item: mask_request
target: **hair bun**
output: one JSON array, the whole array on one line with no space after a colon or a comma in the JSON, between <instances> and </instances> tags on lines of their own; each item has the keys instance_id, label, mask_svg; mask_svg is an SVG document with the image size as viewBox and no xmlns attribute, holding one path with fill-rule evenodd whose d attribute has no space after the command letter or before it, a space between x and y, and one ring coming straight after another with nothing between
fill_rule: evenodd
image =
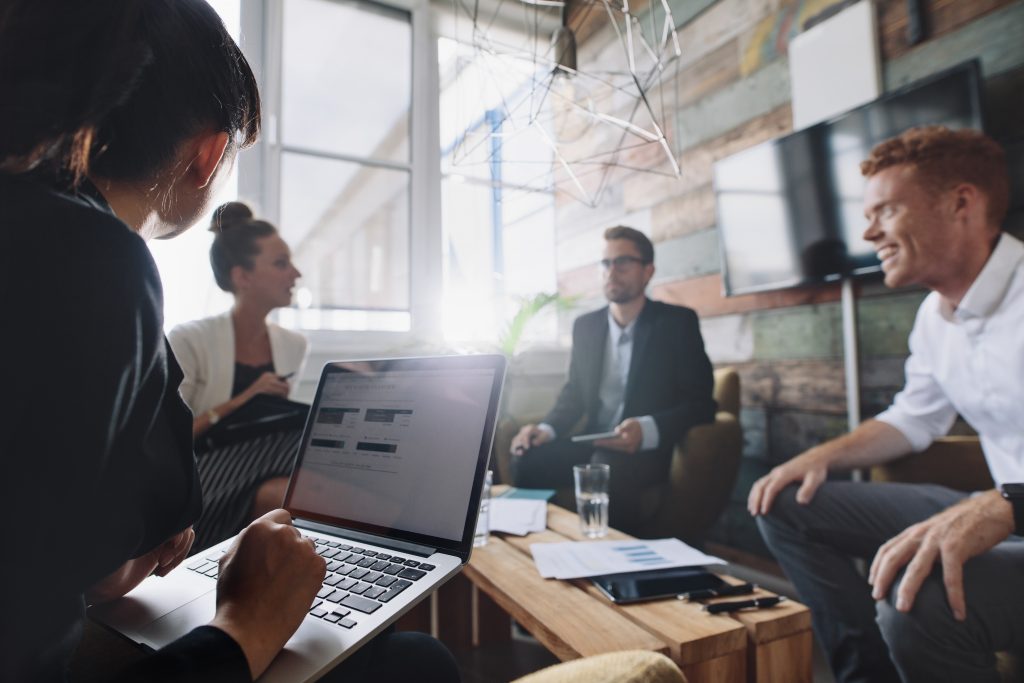
<instances>
[{"instance_id":1,"label":"hair bun","mask_svg":"<svg viewBox=\"0 0 1024 683\"><path fill-rule=\"evenodd\" d=\"M252 211L246 204L239 202L229 202L220 206L214 211L211 219L210 230L215 233L222 233L247 222L255 217Z\"/></svg>"}]
</instances>

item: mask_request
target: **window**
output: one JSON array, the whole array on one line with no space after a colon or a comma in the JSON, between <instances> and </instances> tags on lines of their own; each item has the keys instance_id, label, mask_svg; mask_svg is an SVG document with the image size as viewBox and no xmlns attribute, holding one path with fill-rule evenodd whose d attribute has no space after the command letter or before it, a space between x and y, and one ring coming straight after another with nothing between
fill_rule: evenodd
<instances>
[{"instance_id":1,"label":"window","mask_svg":"<svg viewBox=\"0 0 1024 683\"><path fill-rule=\"evenodd\" d=\"M534 135L518 135L513 125L500 115L502 99L527 86L534 74L522 71L521 64L503 63L500 56L475 54L471 47L447 38L440 38L438 47L440 80L440 119L442 154L443 325L445 337L451 341L496 341L524 298L543 292L557 291L554 242L555 203L550 181L552 154ZM557 333L555 316L547 315L530 324L524 337L536 341L554 341Z\"/></svg>"},{"instance_id":2,"label":"window","mask_svg":"<svg viewBox=\"0 0 1024 683\"><path fill-rule=\"evenodd\" d=\"M242 155L241 196L259 197L262 212L276 223L302 274L294 308L278 310L279 323L300 329L332 331L321 338L329 344L341 343L336 332L415 334L428 337L430 327L429 300L437 293L440 269L412 256L440 251L437 188L436 77L415 52L429 49L429 64L434 62L432 45L417 36L428 33L426 0L396 0L387 4L358 0L267 0L244 6L243 23L251 39L242 45L248 55L258 55L264 104L264 135L255 152Z\"/></svg>"},{"instance_id":3,"label":"window","mask_svg":"<svg viewBox=\"0 0 1024 683\"><path fill-rule=\"evenodd\" d=\"M282 7L281 84L278 157L280 166L279 207L281 234L291 247L296 265L303 274L300 297L304 310L298 311L294 321L303 328L410 330L410 232L411 190L412 29L410 12L355 0L289 0Z\"/></svg>"},{"instance_id":4,"label":"window","mask_svg":"<svg viewBox=\"0 0 1024 683\"><path fill-rule=\"evenodd\" d=\"M264 132L256 146L241 153L233 175L218 203L240 197L279 228L303 274L293 307L276 312L279 323L304 331L318 349L397 346L412 337L429 340L494 341L524 297L556 290L554 238L555 204L541 150L524 148L525 138L493 148L494 114L501 95L488 86L475 91L484 74L465 47L433 35L427 0L245 0L219 0L213 3L240 43L259 79L264 110ZM167 327L227 309L232 298L215 287L207 256L212 237L203 221L185 236L152 246L166 284ZM553 342L556 332L554 318L532 322L526 336ZM502 87L516 89L530 76L513 69ZM506 163L524 158L542 162L529 165ZM438 86L438 65L446 82Z\"/></svg>"}]
</instances>

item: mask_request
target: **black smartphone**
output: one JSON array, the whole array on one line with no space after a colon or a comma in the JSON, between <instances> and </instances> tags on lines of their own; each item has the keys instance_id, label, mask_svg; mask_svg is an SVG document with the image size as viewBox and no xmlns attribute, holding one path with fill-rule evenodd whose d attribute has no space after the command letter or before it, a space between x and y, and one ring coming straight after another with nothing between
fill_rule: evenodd
<instances>
[{"instance_id":1,"label":"black smartphone","mask_svg":"<svg viewBox=\"0 0 1024 683\"><path fill-rule=\"evenodd\" d=\"M705 589L720 589L729 584L703 567L685 567L608 575L592 577L591 581L610 599L616 604L624 604L675 597L686 592Z\"/></svg>"}]
</instances>

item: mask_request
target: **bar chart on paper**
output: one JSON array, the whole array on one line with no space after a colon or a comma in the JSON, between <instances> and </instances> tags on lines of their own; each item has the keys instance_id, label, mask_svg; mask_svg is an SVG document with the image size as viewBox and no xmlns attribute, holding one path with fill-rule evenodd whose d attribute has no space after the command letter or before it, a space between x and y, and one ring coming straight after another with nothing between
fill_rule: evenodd
<instances>
[{"instance_id":1,"label":"bar chart on paper","mask_svg":"<svg viewBox=\"0 0 1024 683\"><path fill-rule=\"evenodd\" d=\"M669 561L645 543L639 544L633 544L617 546L612 547L612 551L621 555L624 561L636 566L638 568L648 568L653 565L660 565Z\"/></svg>"},{"instance_id":2,"label":"bar chart on paper","mask_svg":"<svg viewBox=\"0 0 1024 683\"><path fill-rule=\"evenodd\" d=\"M704 553L676 539L658 539L639 541L622 541L539 543L530 545L531 553L541 577L548 578L569 579L654 569L725 564L724 560Z\"/></svg>"}]
</instances>

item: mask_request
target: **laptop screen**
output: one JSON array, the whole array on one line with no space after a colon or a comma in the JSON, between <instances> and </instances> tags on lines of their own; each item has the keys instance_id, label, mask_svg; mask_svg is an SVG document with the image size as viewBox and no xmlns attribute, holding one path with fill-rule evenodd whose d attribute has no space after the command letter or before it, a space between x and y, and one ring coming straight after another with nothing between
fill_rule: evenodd
<instances>
[{"instance_id":1,"label":"laptop screen","mask_svg":"<svg viewBox=\"0 0 1024 683\"><path fill-rule=\"evenodd\" d=\"M490 451L497 405L504 373L504 357L498 356L451 357L329 363L323 371L286 497L286 506L293 514L329 524L449 548L471 538L480 486Z\"/></svg>"}]
</instances>

